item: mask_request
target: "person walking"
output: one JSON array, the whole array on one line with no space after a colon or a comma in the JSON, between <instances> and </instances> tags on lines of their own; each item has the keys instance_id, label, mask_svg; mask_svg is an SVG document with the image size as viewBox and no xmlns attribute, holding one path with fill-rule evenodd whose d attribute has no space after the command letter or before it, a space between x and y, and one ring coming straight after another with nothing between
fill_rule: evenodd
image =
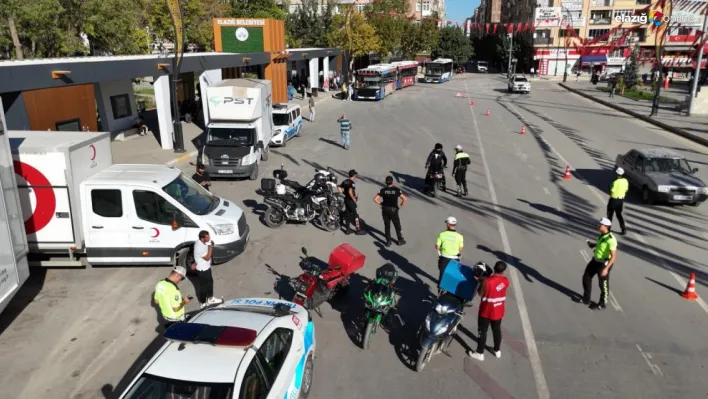
<instances>
[{"instance_id":1,"label":"person walking","mask_svg":"<svg viewBox=\"0 0 708 399\"><path fill-rule=\"evenodd\" d=\"M593 257L587 265L582 278L583 292L582 298L574 298L574 301L581 302L586 305L591 304L592 282L593 277L597 274L601 293L599 302L591 305L591 309L598 310L605 309L608 301L609 291L609 282L610 272L616 261L616 252L618 243L611 231L611 221L605 217L599 221L599 230L600 234L595 243L586 240L589 247L594 249Z\"/></svg>"},{"instance_id":2,"label":"person walking","mask_svg":"<svg viewBox=\"0 0 708 399\"><path fill-rule=\"evenodd\" d=\"M610 79L610 90L609 97L614 97L615 95L617 84L617 79L618 78L614 77Z\"/></svg>"},{"instance_id":3,"label":"person walking","mask_svg":"<svg viewBox=\"0 0 708 399\"><path fill-rule=\"evenodd\" d=\"M458 260L461 256L464 244L464 240L462 235L456 231L456 227L457 221L455 217L451 216L445 220L446 230L439 233L436 240L436 249L438 253L438 266L440 274L439 282L441 281L443 272L450 260Z\"/></svg>"},{"instance_id":4,"label":"person walking","mask_svg":"<svg viewBox=\"0 0 708 399\"><path fill-rule=\"evenodd\" d=\"M629 190L629 182L624 176L624 170L621 168L617 168L615 180L611 183L609 193L610 197L607 206L607 219L612 220L615 213L620 225L622 235L626 235L626 228L624 219L622 214L624 198Z\"/></svg>"},{"instance_id":5,"label":"person walking","mask_svg":"<svg viewBox=\"0 0 708 399\"><path fill-rule=\"evenodd\" d=\"M186 268L179 266L175 266L170 273L168 277L156 284L154 294L154 304L158 306L163 320L163 326L165 329L174 323L185 320L185 306L190 303L191 297L183 297L178 286L185 279L186 273Z\"/></svg>"},{"instance_id":6,"label":"person walking","mask_svg":"<svg viewBox=\"0 0 708 399\"><path fill-rule=\"evenodd\" d=\"M349 150L350 146L350 133L352 128L352 124L345 114L341 114L343 115L336 121L340 124L340 130L342 141L342 146L345 150Z\"/></svg>"},{"instance_id":7,"label":"person walking","mask_svg":"<svg viewBox=\"0 0 708 399\"><path fill-rule=\"evenodd\" d=\"M310 118L310 122L315 122L316 111L315 110L315 102L313 97L311 96L310 96L308 101L309 105L309 109L310 115L309 120Z\"/></svg>"},{"instance_id":8,"label":"person walking","mask_svg":"<svg viewBox=\"0 0 708 399\"><path fill-rule=\"evenodd\" d=\"M348 173L349 178L344 180L339 187L340 192L344 193L345 199L344 201L345 205L344 224L345 234L352 234L351 225L355 225L355 231L357 235L367 234L363 230L359 218L357 207L358 197L356 193L355 181L358 174L356 170L352 169Z\"/></svg>"},{"instance_id":9,"label":"person walking","mask_svg":"<svg viewBox=\"0 0 708 399\"><path fill-rule=\"evenodd\" d=\"M397 244L402 247L405 243L402 233L399 215L399 211L405 204L408 198L401 192L400 188L394 186L393 180L393 176L387 176L385 180L386 186L377 193L373 199L375 203L381 206L382 212L382 218L384 223L386 243L385 246L390 247L392 242L390 228L392 222L396 231L397 239ZM401 202L399 204L399 198Z\"/></svg>"},{"instance_id":10,"label":"person walking","mask_svg":"<svg viewBox=\"0 0 708 399\"><path fill-rule=\"evenodd\" d=\"M530 69L530 74L532 78L535 78L535 69L536 68L532 67Z\"/></svg>"},{"instance_id":11,"label":"person walking","mask_svg":"<svg viewBox=\"0 0 708 399\"><path fill-rule=\"evenodd\" d=\"M213 279L211 267L212 263L214 244L211 240L209 232L203 230L199 232L198 239L194 244L193 251L195 262L192 266L192 270L195 270L198 276L198 299L202 308L210 305L214 305L222 303L223 299L215 298L213 292Z\"/></svg>"},{"instance_id":12,"label":"person walking","mask_svg":"<svg viewBox=\"0 0 708 399\"><path fill-rule=\"evenodd\" d=\"M204 164L198 163L196 173L192 177L192 179L199 184L208 191L210 191L211 181L208 173Z\"/></svg>"},{"instance_id":13,"label":"person walking","mask_svg":"<svg viewBox=\"0 0 708 399\"><path fill-rule=\"evenodd\" d=\"M509 281L504 274L507 268L507 264L499 260L494 267L494 274L484 279L479 286L478 293L480 297L480 301L478 317L478 332L477 347L476 351L468 351L467 355L480 361L484 361L484 349L486 348L487 332L491 325L494 345L493 350L495 357L500 358L502 353L500 349L502 337L501 325L505 312L505 305L506 293L509 286Z\"/></svg>"},{"instance_id":14,"label":"person walking","mask_svg":"<svg viewBox=\"0 0 708 399\"><path fill-rule=\"evenodd\" d=\"M467 168L470 163L470 159L468 154L464 152L461 145L457 145L455 148L455 157L454 159L452 176L453 176L457 185L457 196L467 196L468 192L466 178L466 174Z\"/></svg>"}]
</instances>

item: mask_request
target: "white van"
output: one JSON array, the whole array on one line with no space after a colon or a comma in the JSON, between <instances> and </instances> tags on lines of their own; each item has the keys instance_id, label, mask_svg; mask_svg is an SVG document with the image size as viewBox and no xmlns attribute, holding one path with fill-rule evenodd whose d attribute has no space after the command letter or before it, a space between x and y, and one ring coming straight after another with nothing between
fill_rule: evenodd
<instances>
[{"instance_id":1,"label":"white van","mask_svg":"<svg viewBox=\"0 0 708 399\"><path fill-rule=\"evenodd\" d=\"M287 103L283 104L275 104L273 107L273 116L274 134L270 144L281 146L286 146L289 139L300 135L302 127L302 121L301 108L299 104L291 103Z\"/></svg>"}]
</instances>

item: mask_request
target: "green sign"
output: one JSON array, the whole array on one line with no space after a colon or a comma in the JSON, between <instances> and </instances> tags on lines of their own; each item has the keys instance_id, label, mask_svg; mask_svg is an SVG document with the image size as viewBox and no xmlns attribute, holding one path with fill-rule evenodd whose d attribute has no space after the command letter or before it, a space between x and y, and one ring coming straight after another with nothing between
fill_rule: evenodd
<instances>
[{"instance_id":1,"label":"green sign","mask_svg":"<svg viewBox=\"0 0 708 399\"><path fill-rule=\"evenodd\" d=\"M263 27L226 27L221 27L222 52L239 53L264 52Z\"/></svg>"}]
</instances>

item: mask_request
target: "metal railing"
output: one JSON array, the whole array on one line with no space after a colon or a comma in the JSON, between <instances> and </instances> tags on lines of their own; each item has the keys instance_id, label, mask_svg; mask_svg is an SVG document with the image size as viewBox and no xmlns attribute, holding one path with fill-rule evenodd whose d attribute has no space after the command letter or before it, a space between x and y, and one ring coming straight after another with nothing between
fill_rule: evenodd
<instances>
[{"instance_id":1,"label":"metal railing","mask_svg":"<svg viewBox=\"0 0 708 399\"><path fill-rule=\"evenodd\" d=\"M603 17L601 18L591 18L590 20L590 24L593 25L610 25L612 22L612 18L608 17Z\"/></svg>"},{"instance_id":2,"label":"metal railing","mask_svg":"<svg viewBox=\"0 0 708 399\"><path fill-rule=\"evenodd\" d=\"M604 7L613 6L614 0L591 0L591 2L590 6L593 7Z\"/></svg>"}]
</instances>

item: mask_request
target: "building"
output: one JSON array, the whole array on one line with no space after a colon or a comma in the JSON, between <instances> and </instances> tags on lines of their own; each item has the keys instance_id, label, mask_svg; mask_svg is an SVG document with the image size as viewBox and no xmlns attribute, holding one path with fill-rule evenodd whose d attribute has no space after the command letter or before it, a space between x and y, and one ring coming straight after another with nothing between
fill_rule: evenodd
<instances>
[{"instance_id":1,"label":"building","mask_svg":"<svg viewBox=\"0 0 708 399\"><path fill-rule=\"evenodd\" d=\"M445 12L445 0L408 0L409 15L419 21L424 18L431 17L438 15L440 19L443 19ZM338 5L353 5L358 12L363 12L368 5L374 2L374 0L336 0L336 4L333 11L337 14L340 10ZM292 13L302 6L307 0L291 0L287 2L284 0L278 0L278 4L284 7L288 5L288 12ZM318 7L320 13L324 10L328 0L319 0L320 4ZM442 20L440 25L442 27Z\"/></svg>"}]
</instances>

